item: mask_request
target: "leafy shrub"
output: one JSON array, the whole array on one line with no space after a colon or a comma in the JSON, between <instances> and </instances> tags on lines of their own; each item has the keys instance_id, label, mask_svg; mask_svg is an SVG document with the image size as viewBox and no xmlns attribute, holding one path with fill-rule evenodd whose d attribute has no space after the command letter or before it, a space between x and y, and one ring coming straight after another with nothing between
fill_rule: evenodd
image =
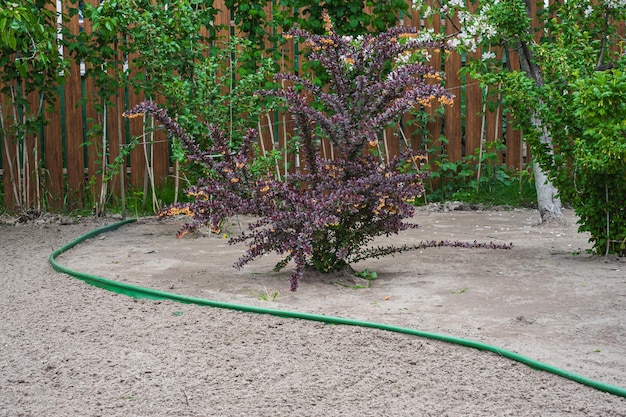
<instances>
[{"instance_id":1,"label":"leafy shrub","mask_svg":"<svg viewBox=\"0 0 626 417\"><path fill-rule=\"evenodd\" d=\"M602 255L613 253L626 256L626 213L623 205L626 200L626 124L626 57L619 48L610 48L611 44L618 45L621 39L616 31L617 23L626 17L624 8L609 4L594 6L585 11L568 2L553 6L562 18L546 21L546 33L555 38L554 42L542 44L539 52L546 85L536 95L535 103L542 111L542 116L553 128L554 157L544 152L534 154L550 173L562 196L571 204L579 218L579 231L589 232L594 253Z\"/></svg>"},{"instance_id":2,"label":"leafy shrub","mask_svg":"<svg viewBox=\"0 0 626 417\"><path fill-rule=\"evenodd\" d=\"M413 200L423 193L422 174L408 173L406 168L424 157L408 149L389 162L377 157L378 133L416 104L428 105L434 100L449 102L452 98L439 83L427 83L432 80L441 81L441 76L431 68L419 62L420 53L412 55L413 51L440 45L419 40L416 29L395 27L377 36L343 37L334 33L327 17L327 34L323 36L310 34L301 30L290 30L286 35L303 37L312 50L311 57L324 67L332 80L325 91L304 78L290 74L278 74L275 79L288 81L284 89L259 91L258 95L282 98L293 117L298 135L293 139L303 156L305 164L303 171L280 180L271 175L265 159L252 157L252 145L257 138L255 130L249 130L239 148L233 149L223 131L216 124L210 127L213 146L206 151L161 109L152 103L144 103L127 114L149 113L186 146L190 161L200 163L210 174L188 191L197 198L194 203L172 205L164 214L184 213L193 216L193 221L184 226L179 235L204 225L217 229L225 218L238 214L252 215L257 219L239 236L231 239L231 243L246 242L249 250L238 260L237 267L267 253L276 252L284 257L274 268L279 271L292 261L296 264L291 276L291 289L295 292L307 266L321 272L351 270L350 263L422 247L449 245L498 247L494 245L467 244L458 242L432 242L411 246L373 247L369 245L376 236L393 234L417 226L403 221L414 214ZM334 148L334 159L323 158L318 152L321 140L328 140Z\"/></svg>"},{"instance_id":3,"label":"leafy shrub","mask_svg":"<svg viewBox=\"0 0 626 417\"><path fill-rule=\"evenodd\" d=\"M426 183L426 197L420 202L443 202L453 200L458 200L469 203L491 206L502 205L521 207L535 207L537 202L534 181L531 169L518 170L498 161L499 154L507 147L501 142L485 142L483 152L477 149L474 154L468 154L458 161L453 162L449 160L443 146L439 147L428 146L428 158L429 162L423 165L425 170L432 170ZM448 140L444 137L439 137L439 144L446 145ZM426 139L425 143L429 145L433 142Z\"/></svg>"},{"instance_id":4,"label":"leafy shrub","mask_svg":"<svg viewBox=\"0 0 626 417\"><path fill-rule=\"evenodd\" d=\"M574 94L575 114L584 128L581 135L574 142L572 150L575 167L574 183L564 189L568 191L580 220L579 230L589 232L596 254L614 253L626 255L626 185L626 82L626 71L616 70L597 72L590 77L576 81L575 85L578 89Z\"/></svg>"}]
</instances>

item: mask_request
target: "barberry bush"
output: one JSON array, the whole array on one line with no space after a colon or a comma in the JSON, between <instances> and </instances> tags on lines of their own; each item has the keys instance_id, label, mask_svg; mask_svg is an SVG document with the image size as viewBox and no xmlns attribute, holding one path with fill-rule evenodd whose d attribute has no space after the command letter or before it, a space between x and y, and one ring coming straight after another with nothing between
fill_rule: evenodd
<instances>
[{"instance_id":1,"label":"barberry bush","mask_svg":"<svg viewBox=\"0 0 626 417\"><path fill-rule=\"evenodd\" d=\"M220 126L210 126L213 147L204 150L163 110L152 103L143 103L127 114L149 113L185 145L189 160L204 166L209 175L187 191L196 198L194 202L170 206L163 214L185 213L193 218L180 231L179 236L207 224L215 231L226 218L236 215L251 215L254 220L244 232L230 239L230 243L245 242L249 248L235 265L239 267L265 254L276 253L282 256L274 270L280 270L292 262L295 266L291 275L291 288L294 292L308 267L326 273L351 269L350 264L369 258L375 258L412 249L431 246L499 246L454 242L428 242L412 246L375 247L371 244L377 236L388 236L418 225L404 221L414 214L413 200L423 193L422 175L414 173L423 155L408 148L392 160L383 160L377 153L379 133L412 107L451 102L452 96L442 87L442 75L423 63L428 48L441 48L438 44L421 39L416 29L401 27L392 28L377 36L349 37L336 35L326 15L326 35L315 35L295 29L286 33L287 37L302 37L311 50L310 59L318 61L327 73L331 83L324 89L299 76L285 73L275 75L276 81L286 81L284 89L259 91L258 95L282 98L293 117L297 134L294 138L304 163L301 172L277 179L269 169L271 162L254 156L253 145L258 139L255 130L248 131L241 146L233 150ZM322 140L328 140L334 149L334 159L324 158L318 151Z\"/></svg>"}]
</instances>

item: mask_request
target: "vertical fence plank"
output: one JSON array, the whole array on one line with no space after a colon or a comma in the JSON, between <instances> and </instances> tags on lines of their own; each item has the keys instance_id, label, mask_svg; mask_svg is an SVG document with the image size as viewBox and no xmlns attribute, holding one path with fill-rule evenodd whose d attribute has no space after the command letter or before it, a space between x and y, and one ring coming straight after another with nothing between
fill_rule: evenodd
<instances>
[{"instance_id":1,"label":"vertical fence plank","mask_svg":"<svg viewBox=\"0 0 626 417\"><path fill-rule=\"evenodd\" d=\"M47 193L47 203L49 208L54 211L58 211L63 209L63 168L61 114L60 100L58 98L54 104L52 110L46 110L46 118L48 122L44 129L44 154L45 172L44 176L45 180L44 189Z\"/></svg>"},{"instance_id":2,"label":"vertical fence plank","mask_svg":"<svg viewBox=\"0 0 626 417\"><path fill-rule=\"evenodd\" d=\"M85 92L85 98L86 129L87 133L86 142L88 143L87 150L87 171L86 176L88 180L88 187L91 203L94 204L98 201L102 184L102 167L101 156L105 150L102 143L103 139L101 135L94 132L101 132L97 125L103 126L106 121L103 120L104 114L102 110L103 103L101 98L93 76L84 76ZM93 30L93 25L90 20L85 19L83 29L86 34L91 34ZM101 0L82 0L87 4L94 6L98 6ZM93 69L98 70L98 68L92 68L89 63L86 68L88 71ZM98 111L97 106L101 109Z\"/></svg>"},{"instance_id":3,"label":"vertical fence plank","mask_svg":"<svg viewBox=\"0 0 626 417\"><path fill-rule=\"evenodd\" d=\"M437 101L433 99L429 107L424 109L428 114L429 118L425 127L426 130L418 132L420 145L426 152L431 173L439 168L435 165L434 160L438 159L442 151L442 144L441 139L442 135L443 121L439 111L440 105ZM435 34L440 34L445 28L445 21L442 28L441 16L438 13L426 20L423 30L432 29ZM444 55L441 50L434 50L431 55L430 64L435 71L442 71L443 67ZM431 188L439 186L439 179L431 177L428 181ZM439 8L437 0L428 0L427 4L435 9ZM427 201L428 196L424 194L424 200ZM446 79L446 88L450 87ZM415 138L413 142L415 145ZM435 82L434 80L429 82Z\"/></svg>"},{"instance_id":4,"label":"vertical fence plank","mask_svg":"<svg viewBox=\"0 0 626 417\"><path fill-rule=\"evenodd\" d=\"M421 126L416 122L415 117L411 114L406 114L402 116L400 125L398 127L398 132L403 136L398 139L409 142L406 146L416 151L421 150L423 147L424 131L429 129L425 126ZM403 23L408 26L411 27L421 28L422 26L420 17L415 11L408 16L406 16ZM433 108L422 108L421 110L427 112L434 117ZM439 60L441 59L439 51L432 53L432 56L436 54ZM430 65L436 66L432 62L433 58L431 58ZM440 69L440 66L435 69Z\"/></svg>"},{"instance_id":5,"label":"vertical fence plank","mask_svg":"<svg viewBox=\"0 0 626 417\"><path fill-rule=\"evenodd\" d=\"M169 152L169 147L167 133L163 129L158 129L153 136L155 141L152 146L152 158L155 186L157 187L162 186L168 178L170 161ZM156 101L161 105L165 105L165 100L163 96L158 96Z\"/></svg>"},{"instance_id":6,"label":"vertical fence plank","mask_svg":"<svg viewBox=\"0 0 626 417\"><path fill-rule=\"evenodd\" d=\"M23 209L38 208L38 202L37 197L40 197L41 188L39 185L38 168L38 162L41 156L41 151L40 132L29 132L23 139L21 146L21 155L19 155L23 163L21 172L23 191ZM39 93L35 91L27 95L28 105L27 110L30 114L21 116L24 118L38 115L40 107Z\"/></svg>"},{"instance_id":7,"label":"vertical fence plank","mask_svg":"<svg viewBox=\"0 0 626 417\"><path fill-rule=\"evenodd\" d=\"M384 145L384 149L382 150L385 154L384 157L384 161L388 162L391 159L399 155L400 151L400 145L399 130L400 126L395 124L387 128L383 131L383 135L382 137Z\"/></svg>"},{"instance_id":8,"label":"vertical fence plank","mask_svg":"<svg viewBox=\"0 0 626 417\"><path fill-rule=\"evenodd\" d=\"M143 143L147 138L143 137L144 131L144 119L141 117L137 117L129 120L130 138L139 138L139 144L130 153L130 184L135 189L141 189L144 184L145 172L146 168L145 159L143 148ZM128 90L128 102L131 109L146 99L143 92L136 91L131 85ZM133 69L131 72L131 78L137 70ZM131 60L136 57L131 56L128 60Z\"/></svg>"},{"instance_id":9,"label":"vertical fence plank","mask_svg":"<svg viewBox=\"0 0 626 417\"><path fill-rule=\"evenodd\" d=\"M513 128L514 122L510 114L507 114L506 121L506 132L505 136L506 144L506 153L505 162L507 166L519 169L521 165L520 162L522 156L521 152L522 142L521 132ZM513 51L508 51L508 57L511 69L516 71L520 69L518 52Z\"/></svg>"},{"instance_id":10,"label":"vertical fence plank","mask_svg":"<svg viewBox=\"0 0 626 417\"><path fill-rule=\"evenodd\" d=\"M623 22L615 22L616 38L622 40L626 38L626 22L622 21ZM626 53L626 47L623 43L617 42L612 43L610 48L612 52L617 53L622 53L620 54Z\"/></svg>"},{"instance_id":11,"label":"vertical fence plank","mask_svg":"<svg viewBox=\"0 0 626 417\"><path fill-rule=\"evenodd\" d=\"M502 122L503 108L500 103L499 86L490 85L488 88L487 104L485 135L486 142L496 142L502 140L503 124ZM492 48L492 52L495 53L495 58L499 63L502 58L502 50L501 46L496 48ZM498 151L498 163L502 163L502 153ZM490 105L492 106L496 104L495 111L490 110Z\"/></svg>"},{"instance_id":12,"label":"vertical fence plank","mask_svg":"<svg viewBox=\"0 0 626 417\"><path fill-rule=\"evenodd\" d=\"M107 139L109 146L109 162L113 163L120 154L122 147L125 143L126 123L122 116L125 109L124 104L124 88L119 88L116 95L109 98L111 104L109 108L109 116L107 122ZM126 173L126 163L125 160L121 163L122 166L117 168L115 173L111 173L111 181L109 185L109 189L113 196L120 196L120 181L119 172ZM118 46L117 55L117 60L116 67L123 66L124 57ZM110 76L113 76L113 69L110 69L111 73Z\"/></svg>"},{"instance_id":13,"label":"vertical fence plank","mask_svg":"<svg viewBox=\"0 0 626 417\"><path fill-rule=\"evenodd\" d=\"M16 197L14 188L19 178L15 165L13 161L15 157L15 140L14 135L10 134L11 129L13 125L14 117L11 111L12 107L10 98L0 93L0 102L5 131L0 139L2 140L2 156L3 178L4 203L5 209L11 212L15 211L18 205L18 201Z\"/></svg>"},{"instance_id":14,"label":"vertical fence plank","mask_svg":"<svg viewBox=\"0 0 626 417\"><path fill-rule=\"evenodd\" d=\"M124 94L123 90L119 90L117 95L110 98L112 104L109 106L109 115L107 123L107 139L109 146L109 163L113 163L119 155L121 150L121 146L125 144L125 124L121 115L124 111L124 106L123 102ZM119 196L120 191L119 180L119 172L125 172L126 166L125 162L122 162L122 166L117 169L115 173L110 173L111 179L109 186L110 192L115 196Z\"/></svg>"},{"instance_id":15,"label":"vertical fence plank","mask_svg":"<svg viewBox=\"0 0 626 417\"><path fill-rule=\"evenodd\" d=\"M398 138L403 141L405 137L411 149L418 150L422 147L422 132L417 125L414 124L414 117L410 114L406 114L402 117L400 126L398 128L398 132L404 134L404 138ZM421 18L417 12L409 9L409 13L404 15L402 24L409 27L413 27L424 30ZM408 0L409 8L410 8L412 3Z\"/></svg>"},{"instance_id":16,"label":"vertical fence plank","mask_svg":"<svg viewBox=\"0 0 626 417\"><path fill-rule=\"evenodd\" d=\"M277 149L283 150L281 157L279 170L282 178L292 173L300 171L300 163L298 153L293 147L294 145L292 139L297 133L295 123L290 113L283 111L277 111L278 129L279 132L277 140ZM292 83L284 80L281 88L287 89ZM333 148L329 143L329 149L331 156L333 153Z\"/></svg>"},{"instance_id":17,"label":"vertical fence plank","mask_svg":"<svg viewBox=\"0 0 626 417\"><path fill-rule=\"evenodd\" d=\"M290 114L282 111L277 111L274 116L277 123L276 149L283 149L282 155L278 169L282 177L286 176L299 170L297 156L293 149L290 150L291 140L297 133L295 128L295 124ZM299 39L294 37L282 44L281 51L280 72L293 72L297 74L302 74L302 54L300 50ZM326 153L330 159L335 154L331 143L325 142L321 151ZM293 84L284 80L280 88L284 89ZM277 6L283 8L282 12L286 12L283 6Z\"/></svg>"},{"instance_id":18,"label":"vertical fence plank","mask_svg":"<svg viewBox=\"0 0 626 417\"><path fill-rule=\"evenodd\" d=\"M214 6L218 11L218 12L215 18L215 25L218 29L216 35L217 39L223 41L227 41L230 36L231 15L230 11L226 6L224 0L214 0Z\"/></svg>"},{"instance_id":19,"label":"vertical fence plank","mask_svg":"<svg viewBox=\"0 0 626 417\"><path fill-rule=\"evenodd\" d=\"M471 155L475 153L477 149L481 147L481 142L484 128L482 115L483 111L482 90L478 80L474 79L467 75L465 80L466 106L465 121L466 119L465 130L465 155ZM482 50L480 47L475 53L468 53L467 59L470 60L482 59ZM467 6L470 11L475 12L478 8L478 4L472 1L468 1Z\"/></svg>"},{"instance_id":20,"label":"vertical fence plank","mask_svg":"<svg viewBox=\"0 0 626 417\"><path fill-rule=\"evenodd\" d=\"M59 211L63 209L63 158L62 129L61 125L62 117L60 103L60 94L61 90L59 87L55 102L51 105L47 105L44 115L48 123L44 126L43 141L42 158L44 162L43 182L43 189L45 193L42 200L46 201L47 208L53 211ZM46 8L56 14L62 10L57 10L57 3L47 3Z\"/></svg>"},{"instance_id":21,"label":"vertical fence plank","mask_svg":"<svg viewBox=\"0 0 626 417\"><path fill-rule=\"evenodd\" d=\"M453 105L447 105L445 109L444 126L445 137L448 141L447 152L450 161L459 161L462 157L462 115L461 111L462 107L462 98L461 81L458 74L462 64L461 54L452 51L445 62L446 84L446 89L456 96ZM459 31L459 20L456 15L445 20L445 32L447 36L451 36L455 34Z\"/></svg>"},{"instance_id":22,"label":"vertical fence plank","mask_svg":"<svg viewBox=\"0 0 626 417\"><path fill-rule=\"evenodd\" d=\"M481 141L483 133L483 119L482 117L483 109L482 90L478 81L468 76L466 78L466 112L465 117L466 121L465 128L465 155L469 155L474 154L481 145ZM472 55L477 55L481 53L478 52Z\"/></svg>"},{"instance_id":23,"label":"vertical fence plank","mask_svg":"<svg viewBox=\"0 0 626 417\"><path fill-rule=\"evenodd\" d=\"M65 161L67 173L66 209L71 210L79 209L84 207L84 196L85 178L84 173L83 124L81 102L82 96L80 63L71 57L66 47L64 51L65 58L69 60L69 74L64 85L65 109L65 117L66 145L66 154ZM77 35L80 30L79 16L75 14L66 24L72 34ZM68 2L64 2L64 12L68 13Z\"/></svg>"}]
</instances>

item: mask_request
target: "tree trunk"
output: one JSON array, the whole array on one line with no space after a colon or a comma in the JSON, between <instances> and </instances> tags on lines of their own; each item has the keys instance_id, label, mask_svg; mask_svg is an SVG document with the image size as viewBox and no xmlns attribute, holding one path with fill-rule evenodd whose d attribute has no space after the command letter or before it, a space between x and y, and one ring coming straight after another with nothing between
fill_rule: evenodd
<instances>
[{"instance_id":1,"label":"tree trunk","mask_svg":"<svg viewBox=\"0 0 626 417\"><path fill-rule=\"evenodd\" d=\"M558 191L547 177L537 162L533 162L533 169L535 180L535 184L537 195L538 209L543 223L558 219L562 217L561 202L557 195Z\"/></svg>"},{"instance_id":2,"label":"tree trunk","mask_svg":"<svg viewBox=\"0 0 626 417\"><path fill-rule=\"evenodd\" d=\"M537 196L538 208L540 213L542 222L547 222L562 217L562 208L560 199L557 190L539 164L534 161L533 166ZM538 87L543 87L544 83L543 76L541 69L536 63L529 45L524 41L520 41L519 46L519 53L520 67L527 77L532 79ZM531 115L531 123L540 134L540 140L541 144L546 146L548 152L552 155L553 151L552 139L549 129L535 110Z\"/></svg>"}]
</instances>

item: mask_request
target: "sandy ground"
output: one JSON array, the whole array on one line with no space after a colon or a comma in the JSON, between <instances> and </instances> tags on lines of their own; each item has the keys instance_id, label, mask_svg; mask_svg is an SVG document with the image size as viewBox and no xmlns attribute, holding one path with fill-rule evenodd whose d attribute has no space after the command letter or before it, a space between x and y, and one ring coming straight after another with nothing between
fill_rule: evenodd
<instances>
[{"instance_id":1,"label":"sandy ground","mask_svg":"<svg viewBox=\"0 0 626 417\"><path fill-rule=\"evenodd\" d=\"M0 300L0 416L529 416L626 416L626 400L485 352L406 335L372 329L332 325L167 302L136 300L99 289L52 270L46 259L54 249L95 228L116 221L87 219L73 223L49 217L20 225L8 218L0 227L1 295ZM415 219L422 227L388 240L409 243L431 238L504 242L514 242L514 250L430 249L357 264L355 269L376 271L379 277L370 284L357 281L358 287L305 277L296 293L289 292L288 271L274 273L271 269L277 259L269 256L236 271L231 266L244 249L214 235L174 239L181 221L144 219L90 240L60 257L57 262L68 267L121 281L209 299L382 322L489 343L603 382L626 387L626 260L598 258L585 254L587 236L576 233L575 217L568 212L566 224L538 225L539 217L535 211L421 211Z\"/></svg>"}]
</instances>

